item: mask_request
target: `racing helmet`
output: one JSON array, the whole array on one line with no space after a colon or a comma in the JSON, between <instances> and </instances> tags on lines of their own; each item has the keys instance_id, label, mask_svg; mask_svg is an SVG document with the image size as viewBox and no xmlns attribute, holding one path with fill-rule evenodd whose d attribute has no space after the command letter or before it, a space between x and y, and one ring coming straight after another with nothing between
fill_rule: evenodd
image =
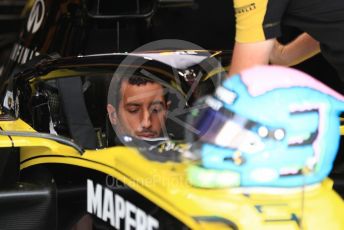
<instances>
[{"instance_id":1,"label":"racing helmet","mask_svg":"<svg viewBox=\"0 0 344 230\"><path fill-rule=\"evenodd\" d=\"M214 95L205 97L195 105L189 116L189 121L194 129L191 142L195 143L193 152L198 152L200 157L200 165L194 165L189 168L188 173L189 182L195 186L206 187L245 186L261 186L294 187L312 184L319 182L326 178L331 170L338 149L340 137L340 112L344 110L344 97L312 77L300 71L291 68L275 66L257 66L235 75L224 81L222 85L217 88Z\"/></svg>"}]
</instances>

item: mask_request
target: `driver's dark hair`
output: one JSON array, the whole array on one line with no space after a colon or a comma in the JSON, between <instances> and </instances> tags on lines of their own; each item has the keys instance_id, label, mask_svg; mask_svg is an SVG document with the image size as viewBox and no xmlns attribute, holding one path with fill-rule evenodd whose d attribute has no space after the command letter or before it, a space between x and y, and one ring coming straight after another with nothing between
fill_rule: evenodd
<instances>
[{"instance_id":1,"label":"driver's dark hair","mask_svg":"<svg viewBox=\"0 0 344 230\"><path fill-rule=\"evenodd\" d=\"M148 83L154 83L161 84L145 76L136 73L134 74L130 76L120 76L115 74L111 80L108 92L108 103L112 105L117 109L119 105L121 98L122 94L122 90L121 87L123 82L126 81L131 85L135 85L139 86L141 85L145 85ZM168 98L168 92L163 85L162 86L164 90L164 99L167 104Z\"/></svg>"}]
</instances>

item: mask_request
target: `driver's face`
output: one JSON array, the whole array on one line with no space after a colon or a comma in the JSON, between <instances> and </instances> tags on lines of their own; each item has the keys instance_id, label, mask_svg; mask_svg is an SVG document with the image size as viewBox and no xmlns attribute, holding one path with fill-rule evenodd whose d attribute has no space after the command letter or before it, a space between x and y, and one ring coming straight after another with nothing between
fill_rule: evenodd
<instances>
[{"instance_id":1,"label":"driver's face","mask_svg":"<svg viewBox=\"0 0 344 230\"><path fill-rule=\"evenodd\" d=\"M163 88L160 84L147 82L149 83L138 85L129 84L127 81L123 81L121 88L121 99L117 113L115 111L112 105L108 105L108 111L110 115L111 123L116 126L116 131L121 135L126 134L140 138L153 138L161 136L163 127L165 129L165 122L169 103L165 102Z\"/></svg>"}]
</instances>

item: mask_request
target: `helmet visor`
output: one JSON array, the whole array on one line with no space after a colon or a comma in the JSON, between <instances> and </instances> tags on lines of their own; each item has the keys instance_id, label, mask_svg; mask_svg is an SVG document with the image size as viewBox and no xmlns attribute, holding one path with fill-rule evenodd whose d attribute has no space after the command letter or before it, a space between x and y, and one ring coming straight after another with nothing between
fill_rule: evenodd
<instances>
[{"instance_id":1,"label":"helmet visor","mask_svg":"<svg viewBox=\"0 0 344 230\"><path fill-rule=\"evenodd\" d=\"M271 131L265 126L239 115L222 107L213 106L215 102L220 102L213 98L209 97L205 99L205 107L196 109L192 114L192 124L195 129L194 132L195 139L222 147L229 148L249 153L261 151L264 147L262 140L262 138L266 138L271 136ZM284 130L278 129L282 131L281 136L283 139L284 135Z\"/></svg>"}]
</instances>

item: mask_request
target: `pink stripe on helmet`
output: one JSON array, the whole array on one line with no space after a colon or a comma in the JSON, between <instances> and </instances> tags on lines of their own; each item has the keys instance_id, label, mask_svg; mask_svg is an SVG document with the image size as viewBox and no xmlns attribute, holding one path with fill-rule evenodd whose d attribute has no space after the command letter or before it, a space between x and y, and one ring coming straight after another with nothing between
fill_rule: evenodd
<instances>
[{"instance_id":1,"label":"pink stripe on helmet","mask_svg":"<svg viewBox=\"0 0 344 230\"><path fill-rule=\"evenodd\" d=\"M240 74L242 80L247 87L249 93L253 96L258 96L263 94L276 88L303 87L308 87L329 95L339 100L344 101L344 96L335 91L319 81L313 78L307 74L295 69L286 67L278 66L257 66L252 68L245 70Z\"/></svg>"}]
</instances>

